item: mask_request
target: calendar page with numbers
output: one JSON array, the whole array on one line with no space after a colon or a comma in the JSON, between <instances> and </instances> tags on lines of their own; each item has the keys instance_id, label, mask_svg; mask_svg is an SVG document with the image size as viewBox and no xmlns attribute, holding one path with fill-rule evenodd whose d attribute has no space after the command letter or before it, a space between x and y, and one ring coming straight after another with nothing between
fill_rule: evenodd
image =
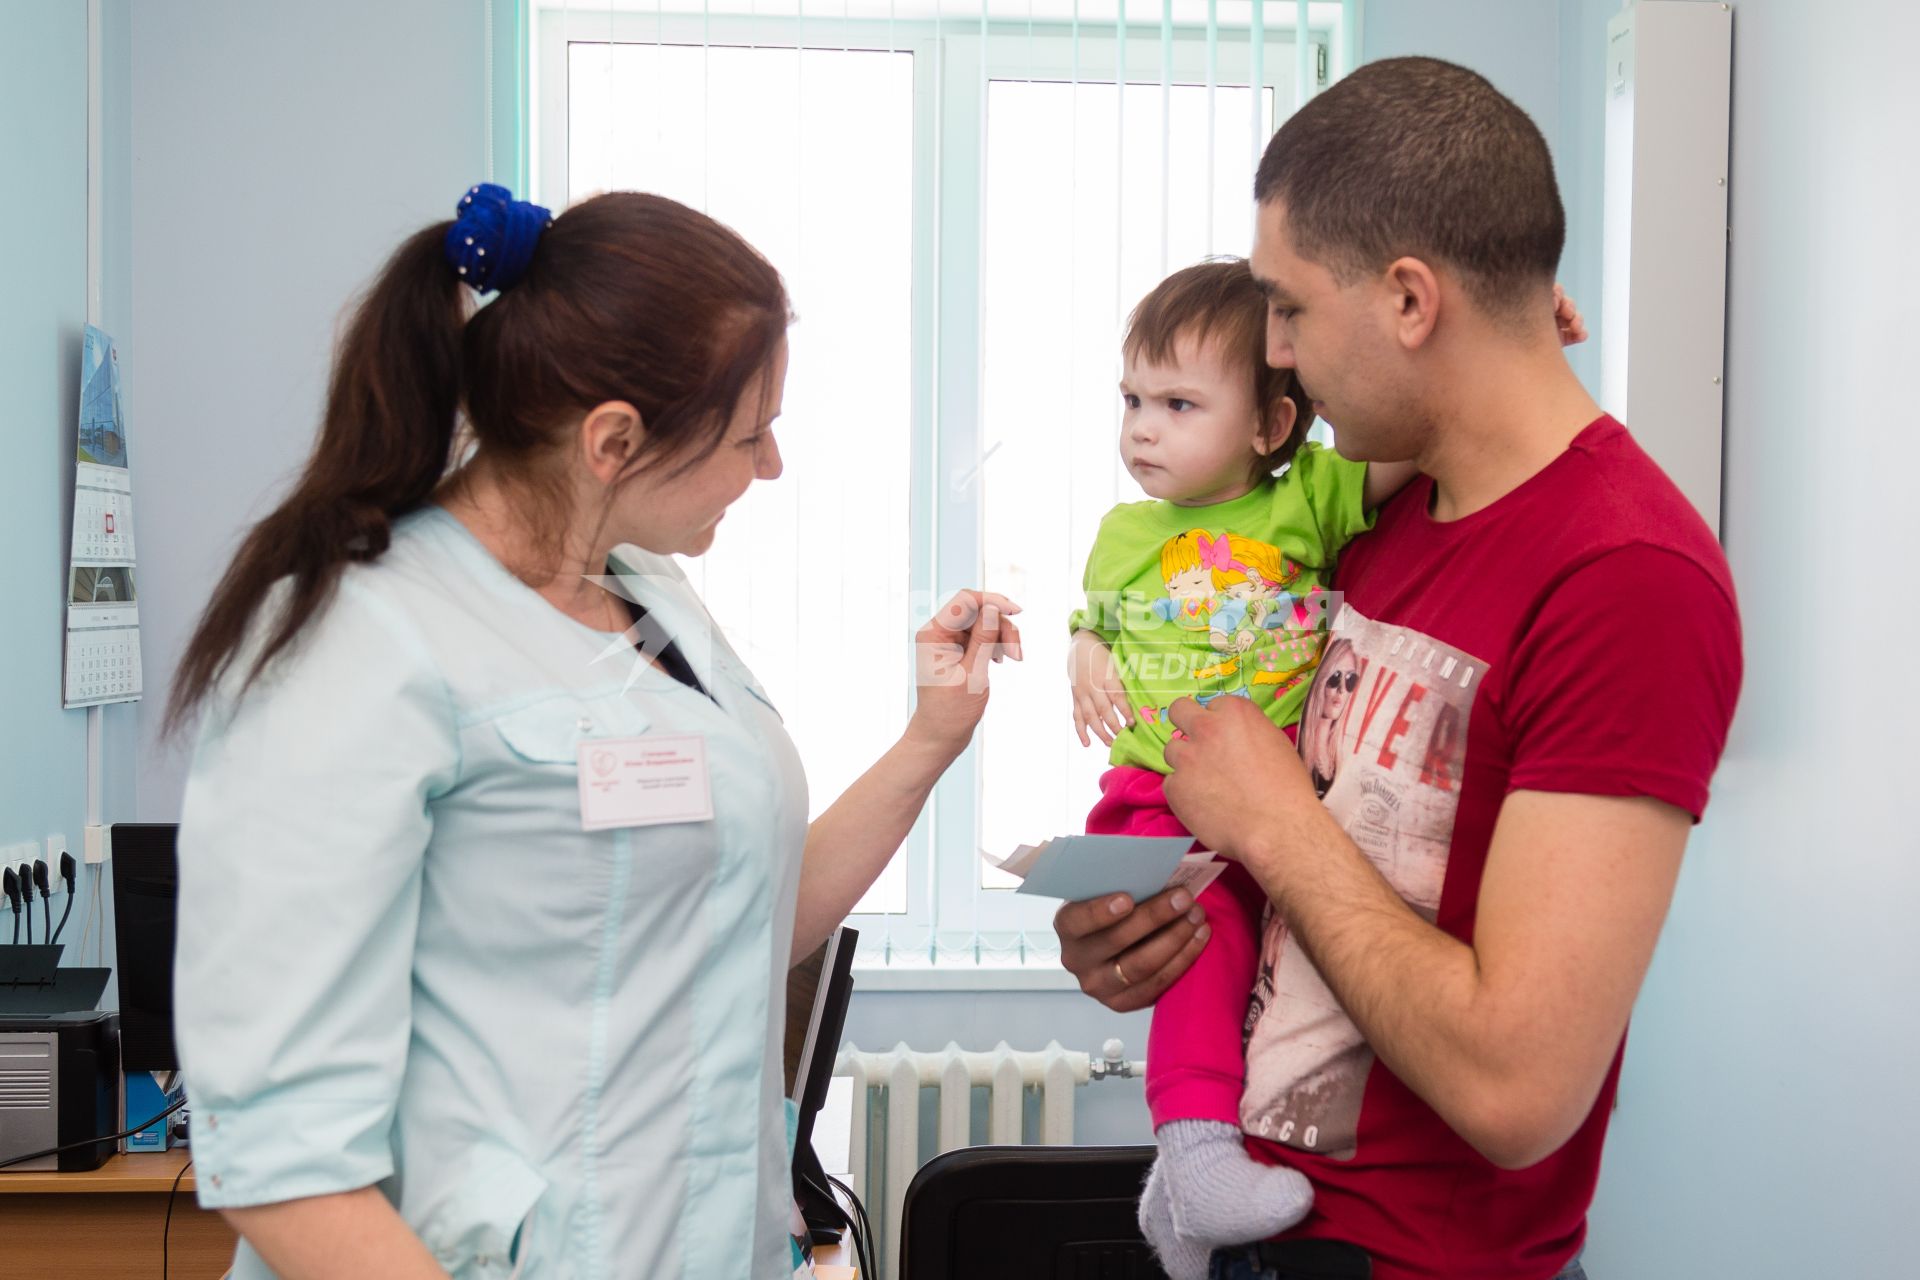
<instances>
[{"instance_id":1,"label":"calendar page with numbers","mask_svg":"<svg viewBox=\"0 0 1920 1280\"><path fill-rule=\"evenodd\" d=\"M63 706L70 708L137 700L142 692L130 469L116 349L109 335L90 325L84 333L73 528L69 565Z\"/></svg>"}]
</instances>

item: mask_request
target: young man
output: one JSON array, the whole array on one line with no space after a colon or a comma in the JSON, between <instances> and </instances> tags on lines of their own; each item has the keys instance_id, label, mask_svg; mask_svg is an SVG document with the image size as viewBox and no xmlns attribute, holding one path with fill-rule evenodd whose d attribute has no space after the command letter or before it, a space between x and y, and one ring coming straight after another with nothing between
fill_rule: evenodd
<instances>
[{"instance_id":1,"label":"young man","mask_svg":"<svg viewBox=\"0 0 1920 1280\"><path fill-rule=\"evenodd\" d=\"M1527 116L1473 72L1431 59L1399 59L1367 65L1308 104L1273 138L1259 170L1253 272L1270 298L1269 361L1292 368L1350 459L1416 462L1422 473L1341 560L1332 644L1343 646L1325 800L1285 737L1238 699L1176 704L1166 797L1200 841L1245 865L1270 898L1241 1115L1251 1152L1304 1170L1315 1185L1316 1211L1295 1235L1347 1241L1367 1251L1376 1280L1537 1280L1576 1275L1628 1018L1666 911L1690 826L1701 814L1734 708L1741 673L1739 619L1726 562L1709 529L1620 424L1601 414L1561 356L1550 299L1565 226L1546 144ZM1122 899L1068 905L1056 917L1066 963L1086 990L1118 1009L1144 1006L1185 969L1201 942L1183 894L1133 906ZM1228 1261L1232 1276L1276 1275L1257 1248ZM1246 804L1248 776L1267 779L1261 805Z\"/></svg>"}]
</instances>

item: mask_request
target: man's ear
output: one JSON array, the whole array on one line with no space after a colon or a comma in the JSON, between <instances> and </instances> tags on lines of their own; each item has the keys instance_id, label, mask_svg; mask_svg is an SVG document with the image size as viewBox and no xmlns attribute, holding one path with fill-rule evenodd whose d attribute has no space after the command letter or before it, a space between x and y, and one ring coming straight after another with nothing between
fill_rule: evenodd
<instances>
[{"instance_id":1,"label":"man's ear","mask_svg":"<svg viewBox=\"0 0 1920 1280\"><path fill-rule=\"evenodd\" d=\"M589 471L603 484L610 485L624 473L646 442L646 430L640 413L630 402L610 401L601 403L588 411L582 421L580 439L583 459Z\"/></svg>"},{"instance_id":2,"label":"man's ear","mask_svg":"<svg viewBox=\"0 0 1920 1280\"><path fill-rule=\"evenodd\" d=\"M1254 445L1255 451L1264 457L1281 448L1290 437L1299 414L1299 407L1291 396L1283 396L1270 414L1264 430L1255 437Z\"/></svg>"},{"instance_id":3,"label":"man's ear","mask_svg":"<svg viewBox=\"0 0 1920 1280\"><path fill-rule=\"evenodd\" d=\"M1384 284L1394 312L1390 322L1395 337L1407 351L1416 350L1429 341L1437 325L1441 296L1440 282L1434 270L1419 258L1403 257L1390 264L1384 276Z\"/></svg>"}]
</instances>

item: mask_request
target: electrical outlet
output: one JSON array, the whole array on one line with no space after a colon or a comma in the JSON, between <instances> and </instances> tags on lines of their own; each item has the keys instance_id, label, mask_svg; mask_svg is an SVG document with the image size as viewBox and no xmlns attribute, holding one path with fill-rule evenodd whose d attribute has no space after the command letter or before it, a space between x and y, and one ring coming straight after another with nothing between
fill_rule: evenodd
<instances>
[{"instance_id":1,"label":"electrical outlet","mask_svg":"<svg viewBox=\"0 0 1920 1280\"><path fill-rule=\"evenodd\" d=\"M90 824L84 828L84 848L83 863L91 865L107 862L110 855L110 844L106 826L99 824Z\"/></svg>"},{"instance_id":2,"label":"electrical outlet","mask_svg":"<svg viewBox=\"0 0 1920 1280\"><path fill-rule=\"evenodd\" d=\"M52 861L46 858L39 844L34 841L23 841L0 848L0 863L15 867L23 882L31 885L33 868L36 862L47 862L50 895L57 898L65 893L65 882L58 877L57 855ZM39 897L37 888L33 894L37 901Z\"/></svg>"},{"instance_id":3,"label":"electrical outlet","mask_svg":"<svg viewBox=\"0 0 1920 1280\"><path fill-rule=\"evenodd\" d=\"M64 833L49 833L45 839L45 858L51 871L57 875L61 856L69 852L67 838Z\"/></svg>"}]
</instances>

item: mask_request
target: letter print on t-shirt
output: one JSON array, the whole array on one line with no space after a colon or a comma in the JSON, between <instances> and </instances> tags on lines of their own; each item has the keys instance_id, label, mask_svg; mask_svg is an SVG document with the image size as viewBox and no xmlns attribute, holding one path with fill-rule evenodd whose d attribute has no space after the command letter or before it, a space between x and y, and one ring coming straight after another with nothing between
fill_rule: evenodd
<instances>
[{"instance_id":1,"label":"letter print on t-shirt","mask_svg":"<svg viewBox=\"0 0 1920 1280\"><path fill-rule=\"evenodd\" d=\"M1436 918L1448 860L1465 760L1468 719L1486 664L1413 630L1374 623L1347 605L1337 615L1300 720L1299 749L1317 791L1351 839L1409 905L1429 923ZM1364 1089L1375 1057L1307 957L1269 906L1264 926L1258 979L1248 1014L1247 1077L1240 1117L1246 1131L1277 1143L1336 1159L1352 1158Z\"/></svg>"}]
</instances>

